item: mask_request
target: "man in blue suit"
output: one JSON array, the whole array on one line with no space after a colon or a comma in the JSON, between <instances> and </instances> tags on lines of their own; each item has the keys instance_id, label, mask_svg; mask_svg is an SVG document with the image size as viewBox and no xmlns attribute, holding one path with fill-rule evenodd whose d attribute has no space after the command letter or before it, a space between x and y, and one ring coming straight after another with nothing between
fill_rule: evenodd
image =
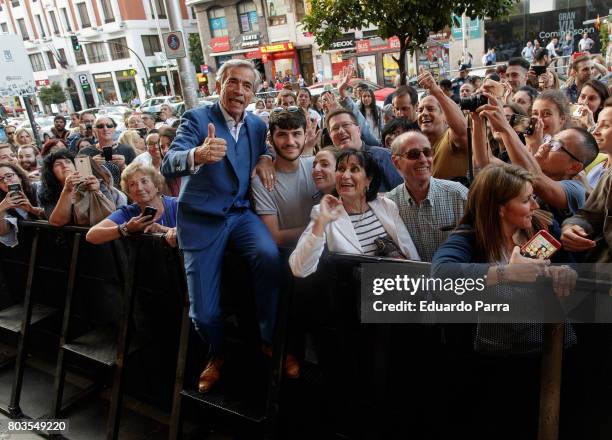
<instances>
[{"instance_id":1,"label":"man in blue suit","mask_svg":"<svg viewBox=\"0 0 612 440\"><path fill-rule=\"evenodd\" d=\"M190 317L199 333L210 345L210 359L199 380L199 391L204 392L210 390L218 380L223 362L223 332L220 305L220 279L224 252L228 247L245 258L251 270L256 302L256 311L264 347L271 345L275 322L280 270L280 263L278 250L267 228L250 209L249 194L250 177L257 164L258 173L268 188L273 177L272 159L266 147L266 126L259 118L245 111L260 81L259 72L247 60L229 60L218 70L217 86L221 88L219 102L211 107L201 107L187 111L183 116L175 139L163 160L161 170L166 177L183 177L178 203L177 230L179 245L183 251L190 299Z\"/></svg>"}]
</instances>

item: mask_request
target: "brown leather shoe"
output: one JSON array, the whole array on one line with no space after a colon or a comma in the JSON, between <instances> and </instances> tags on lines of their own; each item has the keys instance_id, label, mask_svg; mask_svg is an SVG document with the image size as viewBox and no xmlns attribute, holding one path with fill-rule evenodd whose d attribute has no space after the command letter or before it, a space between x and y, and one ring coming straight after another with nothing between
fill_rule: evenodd
<instances>
[{"instance_id":1,"label":"brown leather shoe","mask_svg":"<svg viewBox=\"0 0 612 440\"><path fill-rule=\"evenodd\" d=\"M210 391L218 381L221 375L221 368L224 363L224 359L220 357L212 357L209 361L199 378L198 389L200 393L204 393Z\"/></svg>"},{"instance_id":2,"label":"brown leather shoe","mask_svg":"<svg viewBox=\"0 0 612 440\"><path fill-rule=\"evenodd\" d=\"M300 368L299 363L295 356L289 353L287 353L285 361L284 372L287 377L291 379L296 379L300 377ZM262 350L265 355L271 358L272 356L272 347L269 345L263 345Z\"/></svg>"}]
</instances>

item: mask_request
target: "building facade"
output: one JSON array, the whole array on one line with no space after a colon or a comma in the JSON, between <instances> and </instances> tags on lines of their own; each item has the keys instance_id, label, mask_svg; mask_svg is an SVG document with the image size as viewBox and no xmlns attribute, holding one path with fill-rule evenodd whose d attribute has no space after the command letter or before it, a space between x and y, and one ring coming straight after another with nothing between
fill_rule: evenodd
<instances>
[{"instance_id":1,"label":"building facade","mask_svg":"<svg viewBox=\"0 0 612 440\"><path fill-rule=\"evenodd\" d=\"M187 6L195 9L210 83L214 79L214 75L224 62L233 58L248 59L252 60L265 79L303 76L307 83L312 83L315 73L313 54L316 50L313 37L303 31L300 22L306 12L304 0L269 0L265 2L258 0L186 0Z\"/></svg>"},{"instance_id":2,"label":"building facade","mask_svg":"<svg viewBox=\"0 0 612 440\"><path fill-rule=\"evenodd\" d=\"M163 46L159 36L155 18L159 21L161 32L168 31L168 20L164 0L0 0L0 28L2 32L15 33L22 37L31 62L37 87L59 82L69 95L68 106L70 110L78 110L110 103L127 103L141 101L154 94L170 95L173 85L177 94L181 94L177 66L168 64L163 55ZM180 0L186 44L190 33L197 33L196 17L192 8L187 7L184 0ZM71 38L77 36L81 50L75 50ZM37 102L38 109L42 110L42 102Z\"/></svg>"}]
</instances>

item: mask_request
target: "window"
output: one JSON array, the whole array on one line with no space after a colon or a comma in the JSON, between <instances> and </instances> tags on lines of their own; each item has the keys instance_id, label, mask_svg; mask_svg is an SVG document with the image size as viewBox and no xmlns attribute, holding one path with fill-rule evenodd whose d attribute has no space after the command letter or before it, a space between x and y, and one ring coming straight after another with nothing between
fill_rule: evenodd
<instances>
[{"instance_id":1,"label":"window","mask_svg":"<svg viewBox=\"0 0 612 440\"><path fill-rule=\"evenodd\" d=\"M23 40L26 41L30 39L28 34L24 19L22 18L18 19L17 20L18 26L20 30L20 34L21 34Z\"/></svg>"},{"instance_id":2,"label":"window","mask_svg":"<svg viewBox=\"0 0 612 440\"><path fill-rule=\"evenodd\" d=\"M306 14L304 0L296 0L295 7L296 21L299 22L303 21L303 19Z\"/></svg>"},{"instance_id":3,"label":"window","mask_svg":"<svg viewBox=\"0 0 612 440\"><path fill-rule=\"evenodd\" d=\"M101 0L102 9L104 17L105 23L108 23L116 21L115 20L114 14L112 9L111 0Z\"/></svg>"},{"instance_id":4,"label":"window","mask_svg":"<svg viewBox=\"0 0 612 440\"><path fill-rule=\"evenodd\" d=\"M129 52L127 48L127 42L125 37L114 39L108 40L111 55L111 59L115 60L129 58Z\"/></svg>"},{"instance_id":5,"label":"window","mask_svg":"<svg viewBox=\"0 0 612 440\"><path fill-rule=\"evenodd\" d=\"M246 1L238 4L238 11L241 33L251 32L255 32L259 31L257 12L255 5L252 1Z\"/></svg>"},{"instance_id":6,"label":"window","mask_svg":"<svg viewBox=\"0 0 612 440\"><path fill-rule=\"evenodd\" d=\"M8 27L7 23L1 23L1 29L3 33L8 33Z\"/></svg>"},{"instance_id":7,"label":"window","mask_svg":"<svg viewBox=\"0 0 612 440\"><path fill-rule=\"evenodd\" d=\"M41 35L44 39L47 36L43 24L42 20L40 16L41 15L36 15L37 20L39 27L41 31Z\"/></svg>"},{"instance_id":8,"label":"window","mask_svg":"<svg viewBox=\"0 0 612 440\"><path fill-rule=\"evenodd\" d=\"M286 3L285 5L285 0L268 0L267 4L268 6L268 13L269 25L272 26L283 25L287 23L286 14L288 9Z\"/></svg>"},{"instance_id":9,"label":"window","mask_svg":"<svg viewBox=\"0 0 612 440\"><path fill-rule=\"evenodd\" d=\"M66 7L61 9L61 10L63 17L64 20L66 24L66 28L68 32L71 32L72 30ZM52 11L51 13L53 13Z\"/></svg>"},{"instance_id":10,"label":"window","mask_svg":"<svg viewBox=\"0 0 612 440\"><path fill-rule=\"evenodd\" d=\"M44 60L41 54L39 53L35 53L37 54L33 54L29 55L30 60L32 67L33 72L44 71L45 69Z\"/></svg>"},{"instance_id":11,"label":"window","mask_svg":"<svg viewBox=\"0 0 612 440\"><path fill-rule=\"evenodd\" d=\"M52 52L51 51L47 51L46 53L45 51L51 69L56 69L56 65L54 56Z\"/></svg>"},{"instance_id":12,"label":"window","mask_svg":"<svg viewBox=\"0 0 612 440\"><path fill-rule=\"evenodd\" d=\"M21 4L19 4L19 0L12 0L12 2L11 2L13 7L17 7Z\"/></svg>"},{"instance_id":13,"label":"window","mask_svg":"<svg viewBox=\"0 0 612 440\"><path fill-rule=\"evenodd\" d=\"M89 17L86 3L78 3L77 6L81 22L82 27L85 28L91 27L91 23Z\"/></svg>"},{"instance_id":14,"label":"window","mask_svg":"<svg viewBox=\"0 0 612 440\"><path fill-rule=\"evenodd\" d=\"M67 59L65 51L62 47L58 50L59 56L59 61L61 66L62 64L62 67L66 68L67 64Z\"/></svg>"},{"instance_id":15,"label":"window","mask_svg":"<svg viewBox=\"0 0 612 440\"><path fill-rule=\"evenodd\" d=\"M152 56L156 52L161 52L161 46L160 41L158 35L142 35L141 37L142 39L144 50L146 56Z\"/></svg>"},{"instance_id":16,"label":"window","mask_svg":"<svg viewBox=\"0 0 612 440\"><path fill-rule=\"evenodd\" d=\"M59 30L57 20L54 11L50 11L49 13L49 17L50 16L53 28L53 31L55 35L59 34ZM68 29L69 30L70 30L69 26Z\"/></svg>"},{"instance_id":17,"label":"window","mask_svg":"<svg viewBox=\"0 0 612 440\"><path fill-rule=\"evenodd\" d=\"M90 63L95 63L108 61L108 58L105 47L105 44L100 42L101 43L91 43L85 45L86 50L88 59Z\"/></svg>"},{"instance_id":18,"label":"window","mask_svg":"<svg viewBox=\"0 0 612 440\"><path fill-rule=\"evenodd\" d=\"M87 61L86 61L83 49L81 48L82 49L78 51L74 51L74 53L77 65L83 65L87 63Z\"/></svg>"},{"instance_id":19,"label":"window","mask_svg":"<svg viewBox=\"0 0 612 440\"><path fill-rule=\"evenodd\" d=\"M226 20L225 13L225 9L222 7L214 7L208 10L209 24L211 32L211 36L214 38L226 36L228 35L227 25Z\"/></svg>"},{"instance_id":20,"label":"window","mask_svg":"<svg viewBox=\"0 0 612 440\"><path fill-rule=\"evenodd\" d=\"M162 0L150 0L151 11L152 13L153 18L155 18L155 11L154 7L156 8L158 18L161 19L166 19L167 15L165 6L165 2ZM152 2L154 2L154 6L153 3Z\"/></svg>"}]
</instances>

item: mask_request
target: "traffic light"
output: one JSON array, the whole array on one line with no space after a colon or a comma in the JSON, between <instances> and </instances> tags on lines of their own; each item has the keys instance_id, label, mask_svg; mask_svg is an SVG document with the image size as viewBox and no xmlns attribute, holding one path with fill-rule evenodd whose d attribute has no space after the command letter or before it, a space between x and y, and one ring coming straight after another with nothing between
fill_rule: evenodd
<instances>
[{"instance_id":1,"label":"traffic light","mask_svg":"<svg viewBox=\"0 0 612 440\"><path fill-rule=\"evenodd\" d=\"M74 51L77 52L81 50L81 46L78 40L78 37L76 36L71 36L71 40Z\"/></svg>"}]
</instances>

